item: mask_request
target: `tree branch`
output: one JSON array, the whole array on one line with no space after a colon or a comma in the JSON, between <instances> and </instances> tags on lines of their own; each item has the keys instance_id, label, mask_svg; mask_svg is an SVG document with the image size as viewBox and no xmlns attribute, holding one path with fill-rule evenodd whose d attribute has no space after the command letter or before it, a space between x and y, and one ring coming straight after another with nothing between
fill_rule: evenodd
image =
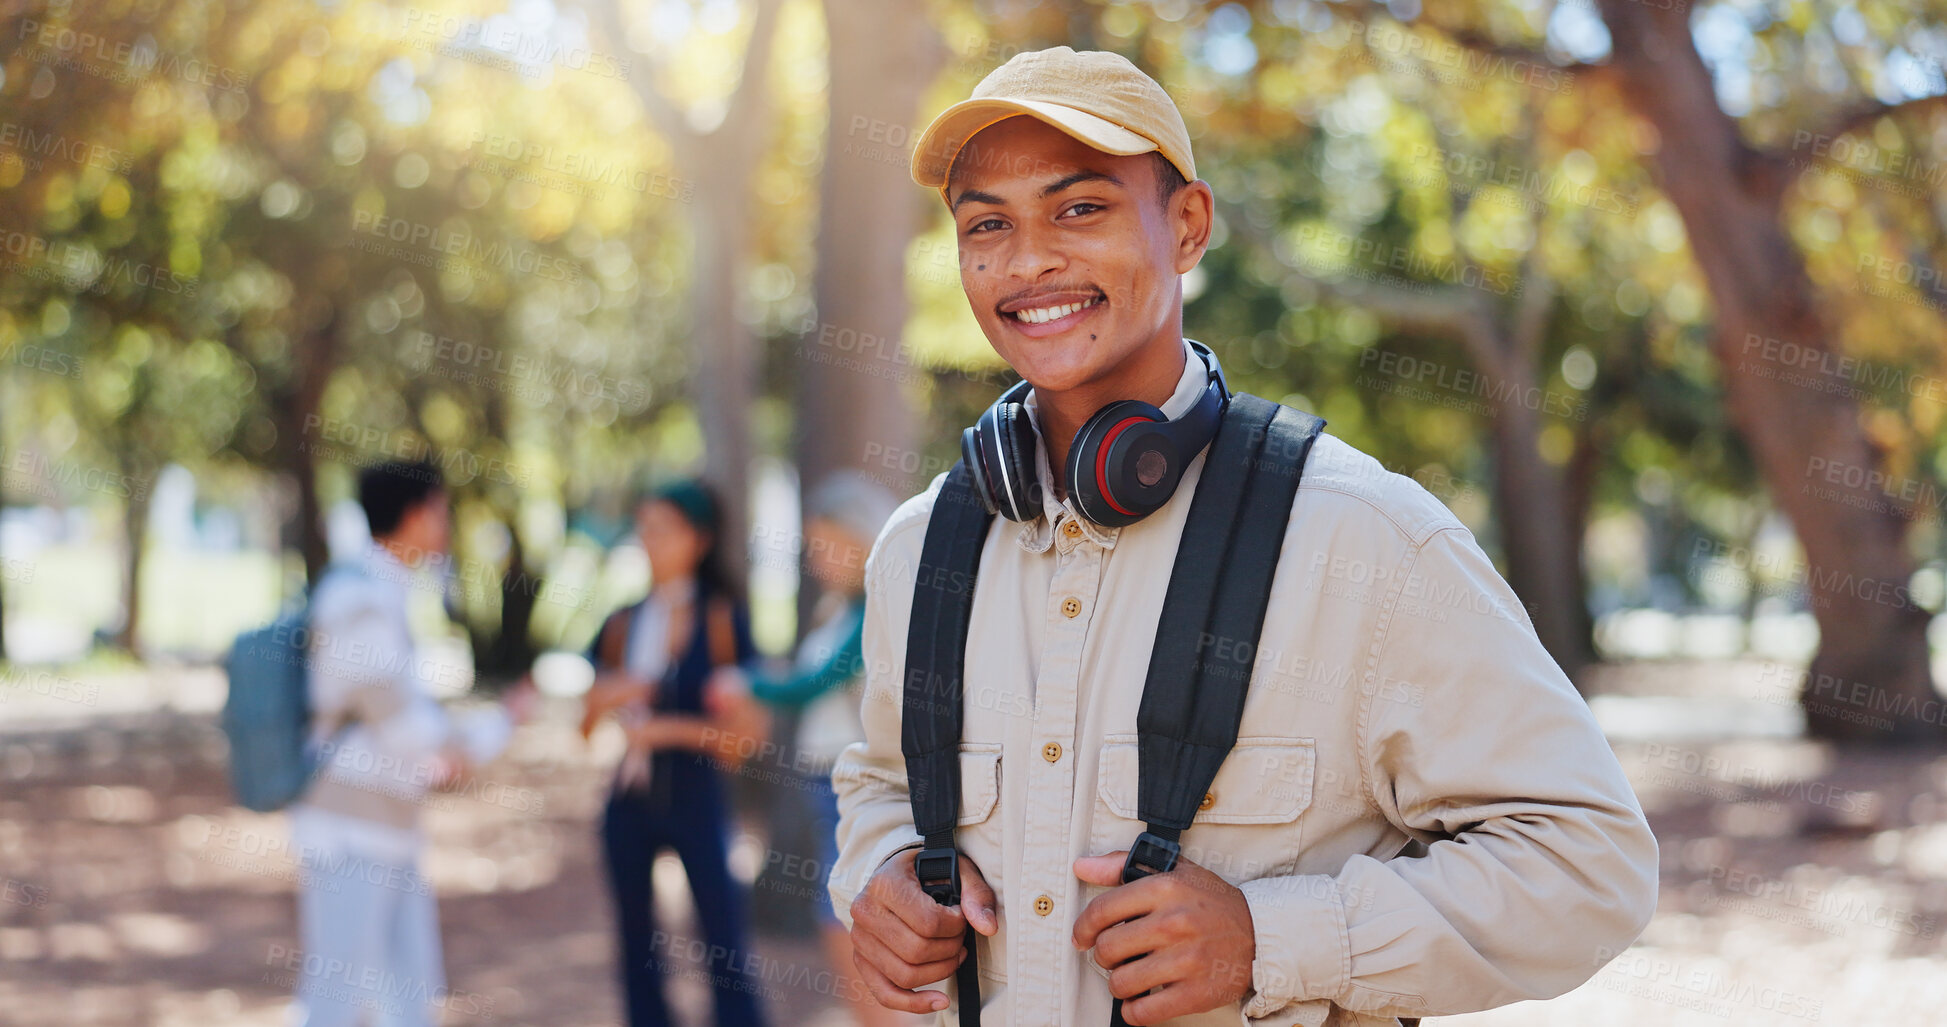
<instances>
[{"instance_id":1,"label":"tree branch","mask_svg":"<svg viewBox=\"0 0 1947 1027\"><path fill-rule=\"evenodd\" d=\"M1897 116L1918 111L1947 102L1947 93L1910 99L1893 105L1875 101L1862 105L1850 112L1840 116L1822 132L1826 138L1835 138L1867 128L1883 116Z\"/></svg>"},{"instance_id":2,"label":"tree branch","mask_svg":"<svg viewBox=\"0 0 1947 1027\"><path fill-rule=\"evenodd\" d=\"M1572 74L1600 69L1602 65L1578 61L1563 63L1556 60L1543 51L1532 47L1503 43L1473 28L1443 25L1430 19L1424 18L1402 25L1430 27L1455 44L1477 53L1513 61L1521 61L1561 70ZM1363 21L1370 21L1377 17L1398 21L1382 4L1366 2L1349 9Z\"/></svg>"},{"instance_id":3,"label":"tree branch","mask_svg":"<svg viewBox=\"0 0 1947 1027\"><path fill-rule=\"evenodd\" d=\"M729 101L724 126L737 138L746 122L762 119L766 97L768 64L781 0L756 0L756 11L738 83Z\"/></svg>"},{"instance_id":4,"label":"tree branch","mask_svg":"<svg viewBox=\"0 0 1947 1027\"><path fill-rule=\"evenodd\" d=\"M685 117L656 86L656 68L652 62L642 59L642 54L629 51L633 57L629 60L628 83L638 97L656 131L673 144L694 139L696 135ZM596 23L627 52L628 29L620 8L625 0L591 0L582 7L590 18L591 29ZM675 149L680 152L682 147L676 144Z\"/></svg>"},{"instance_id":5,"label":"tree branch","mask_svg":"<svg viewBox=\"0 0 1947 1027\"><path fill-rule=\"evenodd\" d=\"M1394 328L1446 338L1461 343L1482 370L1499 367L1498 353L1503 349L1502 335L1492 311L1465 287L1425 285L1424 290L1399 284L1348 278L1324 278L1297 271L1297 276L1311 283L1334 300L1369 311Z\"/></svg>"}]
</instances>

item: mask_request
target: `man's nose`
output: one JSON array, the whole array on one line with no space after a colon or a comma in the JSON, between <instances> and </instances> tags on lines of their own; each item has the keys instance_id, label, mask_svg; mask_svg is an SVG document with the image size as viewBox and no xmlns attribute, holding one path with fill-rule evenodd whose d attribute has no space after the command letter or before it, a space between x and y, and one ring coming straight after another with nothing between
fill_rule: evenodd
<instances>
[{"instance_id":1,"label":"man's nose","mask_svg":"<svg viewBox=\"0 0 1947 1027\"><path fill-rule=\"evenodd\" d=\"M1066 266L1066 258L1047 230L1025 226L1016 230L1013 248L1009 255L1006 269L1009 277L1028 282L1036 281Z\"/></svg>"}]
</instances>

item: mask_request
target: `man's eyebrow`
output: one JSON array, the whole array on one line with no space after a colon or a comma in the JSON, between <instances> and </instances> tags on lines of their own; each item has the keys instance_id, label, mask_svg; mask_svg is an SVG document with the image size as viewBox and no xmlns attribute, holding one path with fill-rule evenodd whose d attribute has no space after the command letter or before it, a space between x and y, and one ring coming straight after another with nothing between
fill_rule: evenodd
<instances>
[{"instance_id":1,"label":"man's eyebrow","mask_svg":"<svg viewBox=\"0 0 1947 1027\"><path fill-rule=\"evenodd\" d=\"M1111 174L1097 170L1082 170L1058 180L1044 187L1038 195L1042 198L1047 198L1072 186L1087 181L1104 180L1121 187L1121 181Z\"/></svg>"},{"instance_id":2,"label":"man's eyebrow","mask_svg":"<svg viewBox=\"0 0 1947 1027\"><path fill-rule=\"evenodd\" d=\"M993 194L977 190L970 189L965 191L952 202L952 210L957 211L962 204L969 202L978 202L998 206L1005 206L1004 201L1000 197Z\"/></svg>"},{"instance_id":3,"label":"man's eyebrow","mask_svg":"<svg viewBox=\"0 0 1947 1027\"><path fill-rule=\"evenodd\" d=\"M1121 180L1109 173L1097 170L1082 170L1044 186L1038 193L1040 198L1047 198L1082 182L1099 180L1122 186ZM978 202L1005 207L1005 201L997 195L978 190L968 189L952 202L952 209L956 212L963 203Z\"/></svg>"}]
</instances>

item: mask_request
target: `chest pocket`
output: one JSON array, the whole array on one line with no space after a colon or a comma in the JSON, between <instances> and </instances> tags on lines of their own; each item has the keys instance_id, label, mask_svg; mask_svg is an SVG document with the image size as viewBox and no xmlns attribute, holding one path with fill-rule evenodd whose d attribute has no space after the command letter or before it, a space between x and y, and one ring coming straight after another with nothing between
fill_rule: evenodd
<instances>
[{"instance_id":1,"label":"chest pocket","mask_svg":"<svg viewBox=\"0 0 1947 1027\"><path fill-rule=\"evenodd\" d=\"M1302 817L1312 802L1316 755L1313 739L1260 736L1241 737L1225 759L1182 841L1182 855L1233 883L1294 872L1302 846ZM1100 759L1095 816L1091 829L1091 852L1097 854L1129 848L1143 828L1138 806L1139 757L1136 734L1107 736Z\"/></svg>"}]
</instances>

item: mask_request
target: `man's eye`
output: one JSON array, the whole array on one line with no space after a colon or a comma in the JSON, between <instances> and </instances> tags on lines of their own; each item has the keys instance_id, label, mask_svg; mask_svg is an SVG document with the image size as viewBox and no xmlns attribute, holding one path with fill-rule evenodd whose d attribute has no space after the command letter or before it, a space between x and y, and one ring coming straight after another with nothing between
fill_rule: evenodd
<instances>
[{"instance_id":1,"label":"man's eye","mask_svg":"<svg viewBox=\"0 0 1947 1027\"><path fill-rule=\"evenodd\" d=\"M1005 227L1005 222L998 218L986 218L973 223L967 230L968 234L997 230Z\"/></svg>"},{"instance_id":2,"label":"man's eye","mask_svg":"<svg viewBox=\"0 0 1947 1027\"><path fill-rule=\"evenodd\" d=\"M1068 208L1066 213L1072 216L1081 216L1094 213L1103 209L1103 205L1084 201L1075 204Z\"/></svg>"}]
</instances>

